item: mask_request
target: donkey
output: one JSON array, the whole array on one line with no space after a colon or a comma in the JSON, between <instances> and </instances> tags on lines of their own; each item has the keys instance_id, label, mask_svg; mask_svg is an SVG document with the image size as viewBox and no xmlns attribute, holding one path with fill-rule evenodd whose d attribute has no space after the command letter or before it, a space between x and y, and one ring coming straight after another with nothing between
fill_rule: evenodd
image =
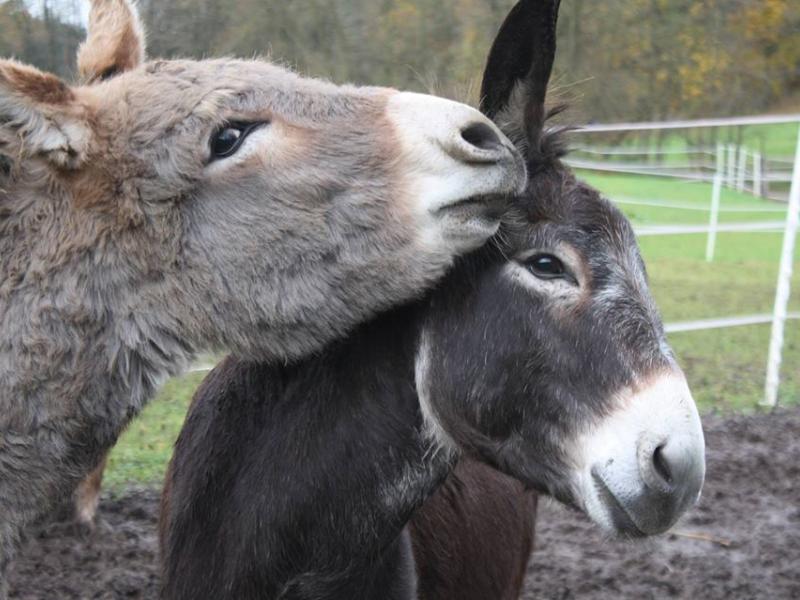
<instances>
[{"instance_id":1,"label":"donkey","mask_svg":"<svg viewBox=\"0 0 800 600\"><path fill-rule=\"evenodd\" d=\"M73 490L168 375L178 373L200 349L218 349L279 362L308 356L378 312L417 296L446 272L456 256L479 247L497 230L505 196L525 187L525 164L509 140L480 112L455 102L383 88L360 88L307 79L261 60L145 61L143 30L133 6L126 0L93 0L89 35L77 58L83 85L70 86L54 76L10 60L0 60L0 430L0 588L23 526Z\"/></svg>"},{"instance_id":2,"label":"donkey","mask_svg":"<svg viewBox=\"0 0 800 600\"><path fill-rule=\"evenodd\" d=\"M705 472L703 432L690 391L666 341L631 225L614 206L571 174L560 161L563 145L557 132L544 130L545 92L554 59L557 1L522 0L505 22L488 60L483 89L483 106L524 150L531 180L491 243L462 260L429 295L359 327L347 340L331 344L320 356L286 365L228 358L208 376L196 395L172 457L162 501L161 542L164 598L398 599L433 598L417 574L432 569L447 576L450 558L427 553L420 568L408 524L451 472L460 455L469 456L585 512L607 531L633 538L666 531L698 498ZM508 597L463 588L457 598Z\"/></svg>"}]
</instances>

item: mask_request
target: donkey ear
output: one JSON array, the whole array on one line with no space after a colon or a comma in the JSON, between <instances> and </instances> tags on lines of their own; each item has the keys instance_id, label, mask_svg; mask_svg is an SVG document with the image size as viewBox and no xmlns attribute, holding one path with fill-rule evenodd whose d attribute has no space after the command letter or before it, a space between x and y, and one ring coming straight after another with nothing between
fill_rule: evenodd
<instances>
[{"instance_id":1,"label":"donkey ear","mask_svg":"<svg viewBox=\"0 0 800 600\"><path fill-rule=\"evenodd\" d=\"M145 34L136 7L128 0L92 0L89 18L88 38L78 50L78 68L81 78L88 83L108 79L120 73L137 68L145 59Z\"/></svg>"},{"instance_id":2,"label":"donkey ear","mask_svg":"<svg viewBox=\"0 0 800 600\"><path fill-rule=\"evenodd\" d=\"M527 140L531 142L537 140L544 124L546 91L551 73L556 51L556 27L560 0L520 0L513 8L501 27L491 49L484 74L481 92L481 110L493 120L502 112L513 108L515 114L508 116L515 121L512 125L516 128L522 128Z\"/></svg>"},{"instance_id":3,"label":"donkey ear","mask_svg":"<svg viewBox=\"0 0 800 600\"><path fill-rule=\"evenodd\" d=\"M42 157L61 167L70 168L78 166L85 160L91 137L91 130L83 108L76 102L73 90L57 77L11 60L0 60L0 153L14 160L20 157Z\"/></svg>"}]
</instances>

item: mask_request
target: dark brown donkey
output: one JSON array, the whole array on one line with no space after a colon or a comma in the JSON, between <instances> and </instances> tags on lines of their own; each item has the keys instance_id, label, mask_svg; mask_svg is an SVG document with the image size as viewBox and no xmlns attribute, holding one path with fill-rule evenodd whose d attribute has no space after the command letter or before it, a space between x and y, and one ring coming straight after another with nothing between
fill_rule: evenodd
<instances>
[{"instance_id":1,"label":"dark brown donkey","mask_svg":"<svg viewBox=\"0 0 800 600\"><path fill-rule=\"evenodd\" d=\"M544 100L555 48L556 2L522 2L503 28L488 61L483 105L507 130L526 156L532 179L491 244L467 257L424 299L381 316L314 358L285 365L227 359L208 376L195 398L173 456L163 499L161 537L165 599L411 599L426 595L408 524L451 473L460 456L469 456L581 510L613 534L640 537L664 532L696 501L704 478L704 442L697 411L683 375L667 345L631 226L617 208L575 178L561 162L559 136L544 131ZM427 554L425 567L446 574L450 557Z\"/></svg>"}]
</instances>

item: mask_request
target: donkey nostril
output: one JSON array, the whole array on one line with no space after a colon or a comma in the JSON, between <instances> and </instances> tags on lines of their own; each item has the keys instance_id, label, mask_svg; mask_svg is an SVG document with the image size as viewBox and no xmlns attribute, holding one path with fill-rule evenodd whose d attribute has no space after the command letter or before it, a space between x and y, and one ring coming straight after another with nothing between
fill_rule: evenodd
<instances>
[{"instance_id":1,"label":"donkey nostril","mask_svg":"<svg viewBox=\"0 0 800 600\"><path fill-rule=\"evenodd\" d=\"M671 484L672 482L672 474L667 460L663 452L664 444L657 446L653 453L653 457L652 458L655 471L666 483Z\"/></svg>"},{"instance_id":2,"label":"donkey nostril","mask_svg":"<svg viewBox=\"0 0 800 600\"><path fill-rule=\"evenodd\" d=\"M461 131L461 135L464 140L471 145L482 150L495 150L503 145L497 133L488 124L481 122L474 122Z\"/></svg>"}]
</instances>

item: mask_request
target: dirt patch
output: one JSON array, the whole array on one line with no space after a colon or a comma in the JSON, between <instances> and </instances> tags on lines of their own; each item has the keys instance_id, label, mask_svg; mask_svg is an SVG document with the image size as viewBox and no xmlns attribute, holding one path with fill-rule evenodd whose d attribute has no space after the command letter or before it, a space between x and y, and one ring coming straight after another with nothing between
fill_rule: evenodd
<instances>
[{"instance_id":1,"label":"dirt patch","mask_svg":"<svg viewBox=\"0 0 800 600\"><path fill-rule=\"evenodd\" d=\"M530 566L525 598L705 598L800 598L800 409L768 415L703 418L708 449L708 473L702 501L670 534L641 544L607 539L586 518L547 501L541 508L537 534L537 548ZM137 489L116 500L106 498L101 507L101 521L96 531L84 536L69 524L57 523L37 528L30 535L11 575L11 598L29 600L156 598L158 587L156 564L156 535L157 491Z\"/></svg>"},{"instance_id":2,"label":"dirt patch","mask_svg":"<svg viewBox=\"0 0 800 600\"><path fill-rule=\"evenodd\" d=\"M13 564L10 579L10 598L23 600L120 599L158 599L157 550L157 521L159 494L157 490L132 490L119 499L103 498L96 527L93 532L85 532L69 521L54 522L31 531L18 560Z\"/></svg>"}]
</instances>

